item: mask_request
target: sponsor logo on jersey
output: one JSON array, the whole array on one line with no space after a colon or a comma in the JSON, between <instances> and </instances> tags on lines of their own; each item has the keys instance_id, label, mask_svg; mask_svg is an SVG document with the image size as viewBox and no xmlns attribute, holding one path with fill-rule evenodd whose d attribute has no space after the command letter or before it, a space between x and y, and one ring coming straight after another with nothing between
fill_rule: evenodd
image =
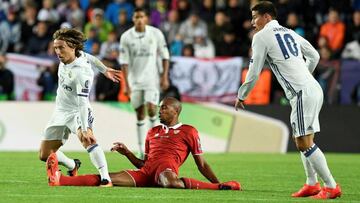
<instances>
[{"instance_id":1,"label":"sponsor logo on jersey","mask_svg":"<svg viewBox=\"0 0 360 203\"><path fill-rule=\"evenodd\" d=\"M64 89L68 91L72 91L72 88L69 86L65 84L61 84L61 85L63 88Z\"/></svg>"},{"instance_id":2,"label":"sponsor logo on jersey","mask_svg":"<svg viewBox=\"0 0 360 203\"><path fill-rule=\"evenodd\" d=\"M89 89L82 89L81 92L84 93L89 93Z\"/></svg>"}]
</instances>

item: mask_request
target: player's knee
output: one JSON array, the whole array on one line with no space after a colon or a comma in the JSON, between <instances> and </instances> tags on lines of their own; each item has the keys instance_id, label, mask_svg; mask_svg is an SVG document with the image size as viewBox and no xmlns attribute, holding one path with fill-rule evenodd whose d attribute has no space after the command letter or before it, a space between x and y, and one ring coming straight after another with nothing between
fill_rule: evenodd
<instances>
[{"instance_id":1,"label":"player's knee","mask_svg":"<svg viewBox=\"0 0 360 203\"><path fill-rule=\"evenodd\" d=\"M40 160L45 162L47 160L48 156L48 154L41 151L39 153L39 158Z\"/></svg>"},{"instance_id":2,"label":"player's knee","mask_svg":"<svg viewBox=\"0 0 360 203\"><path fill-rule=\"evenodd\" d=\"M159 178L159 184L161 187L168 188L184 188L184 185L179 181L175 179L176 180L171 180L167 177L163 175L160 175Z\"/></svg>"}]
</instances>

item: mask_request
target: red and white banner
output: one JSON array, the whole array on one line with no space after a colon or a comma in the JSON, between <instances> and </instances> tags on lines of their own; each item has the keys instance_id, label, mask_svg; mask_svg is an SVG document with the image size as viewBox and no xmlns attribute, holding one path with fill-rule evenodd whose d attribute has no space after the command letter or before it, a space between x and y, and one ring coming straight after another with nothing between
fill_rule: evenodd
<instances>
[{"instance_id":1,"label":"red and white banner","mask_svg":"<svg viewBox=\"0 0 360 203\"><path fill-rule=\"evenodd\" d=\"M208 60L184 57L172 57L171 62L172 60L173 65L170 71L170 77L172 82L179 90L182 96L182 99L186 101L205 101L228 102L232 102L235 100L239 86L243 60L241 57L227 58L229 59L217 58Z\"/></svg>"},{"instance_id":2,"label":"red and white banner","mask_svg":"<svg viewBox=\"0 0 360 203\"><path fill-rule=\"evenodd\" d=\"M15 90L16 100L27 100L34 101L39 100L39 96L42 89L37 84L37 80L41 73L39 67L43 66L44 67L52 66L55 62L53 60L23 55L10 53L6 55L7 61L6 67L11 70L14 74L15 80Z\"/></svg>"}]
</instances>

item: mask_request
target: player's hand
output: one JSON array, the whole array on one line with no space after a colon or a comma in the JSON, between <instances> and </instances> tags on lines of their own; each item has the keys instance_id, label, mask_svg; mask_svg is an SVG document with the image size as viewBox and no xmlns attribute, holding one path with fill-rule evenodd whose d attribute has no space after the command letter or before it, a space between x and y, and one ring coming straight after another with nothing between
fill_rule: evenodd
<instances>
[{"instance_id":1,"label":"player's hand","mask_svg":"<svg viewBox=\"0 0 360 203\"><path fill-rule=\"evenodd\" d=\"M235 104L235 108L236 112L239 108L245 109L244 103L245 102L237 98Z\"/></svg>"},{"instance_id":2,"label":"player's hand","mask_svg":"<svg viewBox=\"0 0 360 203\"><path fill-rule=\"evenodd\" d=\"M168 89L170 85L169 80L167 77L161 77L160 86L163 91L167 90Z\"/></svg>"},{"instance_id":3,"label":"player's hand","mask_svg":"<svg viewBox=\"0 0 360 203\"><path fill-rule=\"evenodd\" d=\"M95 138L91 129L86 130L88 131L83 131L82 134L82 138L81 140L84 144L84 142L90 144L88 145L95 144L96 142L96 138Z\"/></svg>"},{"instance_id":4,"label":"player's hand","mask_svg":"<svg viewBox=\"0 0 360 203\"><path fill-rule=\"evenodd\" d=\"M129 153L129 151L125 144L118 142L113 143L114 146L111 148L111 151L116 151L120 153L120 154L127 155L125 154Z\"/></svg>"},{"instance_id":5,"label":"player's hand","mask_svg":"<svg viewBox=\"0 0 360 203\"><path fill-rule=\"evenodd\" d=\"M114 82L119 83L121 79L121 72L120 70L116 70L111 68L107 68L106 72L104 74L106 77Z\"/></svg>"}]
</instances>

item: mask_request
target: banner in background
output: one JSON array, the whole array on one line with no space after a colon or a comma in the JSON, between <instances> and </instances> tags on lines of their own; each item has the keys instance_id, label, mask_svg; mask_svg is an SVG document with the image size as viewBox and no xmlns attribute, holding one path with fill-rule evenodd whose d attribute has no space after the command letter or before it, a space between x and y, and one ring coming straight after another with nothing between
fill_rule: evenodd
<instances>
[{"instance_id":1,"label":"banner in background","mask_svg":"<svg viewBox=\"0 0 360 203\"><path fill-rule=\"evenodd\" d=\"M179 90L184 101L208 101L229 102L233 102L236 96L239 85L243 60L241 57L237 57L225 59L216 59L207 60L183 57L172 57L171 61L173 64L170 73L170 78L172 82Z\"/></svg>"},{"instance_id":2,"label":"banner in background","mask_svg":"<svg viewBox=\"0 0 360 203\"><path fill-rule=\"evenodd\" d=\"M55 63L52 60L29 56L25 55L15 54L10 53L6 55L7 61L6 67L11 70L14 74L15 80L15 90L16 100L28 100L32 101L39 100L39 95L42 90L37 84L37 80L41 74L40 67L46 67L51 66Z\"/></svg>"}]
</instances>

